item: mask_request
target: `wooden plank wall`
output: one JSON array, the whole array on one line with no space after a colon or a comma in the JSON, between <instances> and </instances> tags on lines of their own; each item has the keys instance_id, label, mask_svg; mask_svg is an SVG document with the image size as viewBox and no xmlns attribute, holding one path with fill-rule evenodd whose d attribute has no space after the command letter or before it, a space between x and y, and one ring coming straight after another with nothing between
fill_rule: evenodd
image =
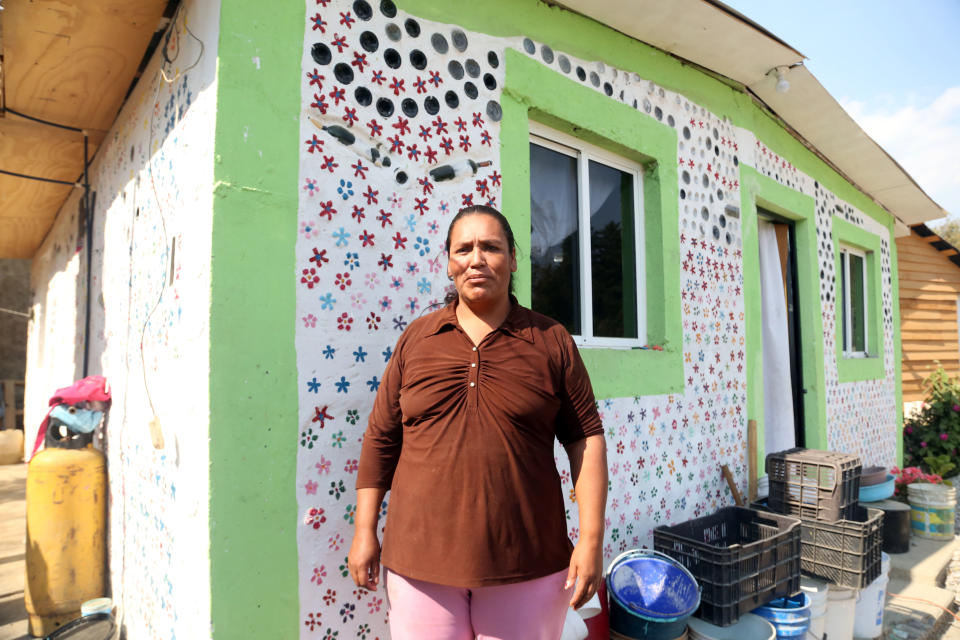
<instances>
[{"instance_id":1,"label":"wooden plank wall","mask_svg":"<svg viewBox=\"0 0 960 640\"><path fill-rule=\"evenodd\" d=\"M927 240L911 232L910 236L897 239L899 277L903 366L902 378L904 402L924 400L922 381L936 368L938 360L952 377L960 374L960 340L958 336L958 317L957 302L960 295L960 267L951 262L947 255L932 247ZM940 240L935 236L930 236L929 241Z\"/></svg>"}]
</instances>

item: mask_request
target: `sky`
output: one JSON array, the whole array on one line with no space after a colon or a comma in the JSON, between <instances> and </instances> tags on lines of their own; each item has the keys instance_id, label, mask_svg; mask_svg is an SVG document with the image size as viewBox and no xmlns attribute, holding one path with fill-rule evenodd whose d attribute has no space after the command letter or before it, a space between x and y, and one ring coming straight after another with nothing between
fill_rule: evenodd
<instances>
[{"instance_id":1,"label":"sky","mask_svg":"<svg viewBox=\"0 0 960 640\"><path fill-rule=\"evenodd\" d=\"M880 144L913 178L930 197L956 219L960 219L960 0L915 0L911 2L881 0L721 0L771 32L808 58L804 64L868 135Z\"/></svg>"}]
</instances>

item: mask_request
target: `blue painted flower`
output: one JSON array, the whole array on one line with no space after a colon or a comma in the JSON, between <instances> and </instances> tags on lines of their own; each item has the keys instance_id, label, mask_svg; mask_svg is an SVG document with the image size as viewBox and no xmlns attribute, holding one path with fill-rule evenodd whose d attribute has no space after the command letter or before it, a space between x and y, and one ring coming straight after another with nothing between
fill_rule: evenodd
<instances>
[{"instance_id":1,"label":"blue painted flower","mask_svg":"<svg viewBox=\"0 0 960 640\"><path fill-rule=\"evenodd\" d=\"M337 388L337 393L348 393L349 387L351 383L346 380L345 376L341 376L340 381L334 383Z\"/></svg>"},{"instance_id":2,"label":"blue painted flower","mask_svg":"<svg viewBox=\"0 0 960 640\"><path fill-rule=\"evenodd\" d=\"M410 214L405 221L408 228L411 233L415 230L417 223L416 217L412 214Z\"/></svg>"},{"instance_id":3,"label":"blue painted flower","mask_svg":"<svg viewBox=\"0 0 960 640\"><path fill-rule=\"evenodd\" d=\"M423 237L417 236L416 241L414 245L414 249L419 251L419 255L423 256L429 253L430 249L429 244L429 240Z\"/></svg>"},{"instance_id":4,"label":"blue painted flower","mask_svg":"<svg viewBox=\"0 0 960 640\"><path fill-rule=\"evenodd\" d=\"M430 293L432 286L430 282L423 276L417 283L418 292L421 294Z\"/></svg>"},{"instance_id":5,"label":"blue painted flower","mask_svg":"<svg viewBox=\"0 0 960 640\"><path fill-rule=\"evenodd\" d=\"M342 198L344 200L348 200L354 193L352 186L352 182L342 179L339 181L339 185L337 189L338 193Z\"/></svg>"},{"instance_id":6,"label":"blue painted flower","mask_svg":"<svg viewBox=\"0 0 960 640\"><path fill-rule=\"evenodd\" d=\"M377 377L378 376L374 376L365 383L369 386L371 392L375 392L379 389L380 383Z\"/></svg>"},{"instance_id":7,"label":"blue painted flower","mask_svg":"<svg viewBox=\"0 0 960 640\"><path fill-rule=\"evenodd\" d=\"M333 359L335 354L335 349L331 345L327 345L323 351L323 356L324 354L325 359Z\"/></svg>"},{"instance_id":8,"label":"blue painted flower","mask_svg":"<svg viewBox=\"0 0 960 640\"><path fill-rule=\"evenodd\" d=\"M347 252L344 262L344 265L348 267L351 271L360 266L359 255L355 252Z\"/></svg>"},{"instance_id":9,"label":"blue painted flower","mask_svg":"<svg viewBox=\"0 0 960 640\"><path fill-rule=\"evenodd\" d=\"M345 231L343 227L340 227L337 231L332 234L336 241L336 246L347 246L349 243L349 238L351 234Z\"/></svg>"},{"instance_id":10,"label":"blue painted flower","mask_svg":"<svg viewBox=\"0 0 960 640\"><path fill-rule=\"evenodd\" d=\"M384 362L388 362L390 358L392 355L392 348L388 346L381 354L384 358Z\"/></svg>"},{"instance_id":11,"label":"blue painted flower","mask_svg":"<svg viewBox=\"0 0 960 640\"><path fill-rule=\"evenodd\" d=\"M325 310L329 309L333 309L336 299L332 295L332 293L327 293L319 297L319 301L321 302L321 309Z\"/></svg>"},{"instance_id":12,"label":"blue painted flower","mask_svg":"<svg viewBox=\"0 0 960 640\"><path fill-rule=\"evenodd\" d=\"M318 393L321 383L314 377L312 380L307 382L308 391L314 393Z\"/></svg>"},{"instance_id":13,"label":"blue painted flower","mask_svg":"<svg viewBox=\"0 0 960 640\"><path fill-rule=\"evenodd\" d=\"M368 353L369 352L365 352L362 346L358 346L357 350L352 353L355 358L355 362L365 362L365 358Z\"/></svg>"}]
</instances>

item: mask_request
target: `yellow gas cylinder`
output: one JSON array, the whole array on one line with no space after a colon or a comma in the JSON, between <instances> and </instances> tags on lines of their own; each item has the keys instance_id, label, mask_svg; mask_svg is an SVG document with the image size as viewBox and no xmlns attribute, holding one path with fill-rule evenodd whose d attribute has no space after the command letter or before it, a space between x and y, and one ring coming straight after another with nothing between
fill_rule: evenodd
<instances>
[{"instance_id":1,"label":"yellow gas cylinder","mask_svg":"<svg viewBox=\"0 0 960 640\"><path fill-rule=\"evenodd\" d=\"M28 467L26 493L27 513L25 605L29 616L29 630L32 636L46 636L65 623L81 615L81 605L85 601L105 595L106 477L105 459L101 451L88 447L80 449L45 448L31 459Z\"/></svg>"}]
</instances>

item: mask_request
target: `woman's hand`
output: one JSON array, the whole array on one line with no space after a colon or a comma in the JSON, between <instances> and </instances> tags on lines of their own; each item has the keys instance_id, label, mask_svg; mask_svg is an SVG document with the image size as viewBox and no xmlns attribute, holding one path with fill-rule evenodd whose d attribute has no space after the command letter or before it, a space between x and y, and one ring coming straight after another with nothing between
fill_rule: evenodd
<instances>
[{"instance_id":1,"label":"woman's hand","mask_svg":"<svg viewBox=\"0 0 960 640\"><path fill-rule=\"evenodd\" d=\"M380 579L380 544L375 531L366 530L362 531L358 530L355 533L348 556L348 567L352 578L356 585L375 592Z\"/></svg>"},{"instance_id":2,"label":"woman's hand","mask_svg":"<svg viewBox=\"0 0 960 640\"><path fill-rule=\"evenodd\" d=\"M581 607L596 593L603 578L602 573L603 562L602 551L600 543L592 544L582 540L574 548L571 557L565 589L568 589L576 583L576 588L570 601L570 606L575 609Z\"/></svg>"}]
</instances>

